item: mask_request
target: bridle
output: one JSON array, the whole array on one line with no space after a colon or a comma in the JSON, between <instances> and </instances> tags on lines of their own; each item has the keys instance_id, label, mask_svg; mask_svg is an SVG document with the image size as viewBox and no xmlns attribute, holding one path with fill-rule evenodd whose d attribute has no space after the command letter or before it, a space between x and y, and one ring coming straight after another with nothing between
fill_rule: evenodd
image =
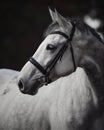
<instances>
[{"instance_id":1,"label":"bridle","mask_svg":"<svg viewBox=\"0 0 104 130\"><path fill-rule=\"evenodd\" d=\"M51 33L52 34L58 34L63 36L63 37L67 39L67 40L61 48L56 55L52 60L46 67L47 68L42 67L32 56L29 60L41 73L45 76L41 77L41 78L45 79L41 81L44 81L42 83L46 85L51 82L51 79L49 77L51 71L54 67L58 60L62 58L63 55L69 44L70 44L70 49L72 57L73 64L74 68L74 72L76 69L76 65L74 55L72 44L71 42L73 39L74 34L75 30L75 22L71 22L72 24L72 29L70 35L71 36L69 36L64 33L60 31L56 31Z\"/></svg>"},{"instance_id":2,"label":"bridle","mask_svg":"<svg viewBox=\"0 0 104 130\"><path fill-rule=\"evenodd\" d=\"M74 68L74 72L76 69L76 65L74 55L73 48L71 42L73 39L74 34L75 30L75 22L72 22L72 29L70 35L71 36L69 36L64 33L60 31L56 31L51 33L52 34L57 34L61 35L65 38L67 39L67 40L59 51L54 58L47 66L48 67L44 68L32 57L28 60L41 72L44 76L40 78L44 78L46 80L43 80L45 85L46 85L51 82L51 79L49 77L51 70L52 70L59 59L62 58L63 55L68 46L69 43L70 45L70 49L72 57L73 64Z\"/></svg>"}]
</instances>

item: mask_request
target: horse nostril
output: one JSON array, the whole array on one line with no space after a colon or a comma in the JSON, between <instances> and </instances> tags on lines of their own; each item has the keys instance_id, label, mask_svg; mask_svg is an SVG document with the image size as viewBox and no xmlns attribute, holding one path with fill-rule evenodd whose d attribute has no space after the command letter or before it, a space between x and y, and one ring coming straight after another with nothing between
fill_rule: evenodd
<instances>
[{"instance_id":1,"label":"horse nostril","mask_svg":"<svg viewBox=\"0 0 104 130\"><path fill-rule=\"evenodd\" d=\"M22 80L20 79L18 83L19 88L22 92L24 89L24 84Z\"/></svg>"}]
</instances>

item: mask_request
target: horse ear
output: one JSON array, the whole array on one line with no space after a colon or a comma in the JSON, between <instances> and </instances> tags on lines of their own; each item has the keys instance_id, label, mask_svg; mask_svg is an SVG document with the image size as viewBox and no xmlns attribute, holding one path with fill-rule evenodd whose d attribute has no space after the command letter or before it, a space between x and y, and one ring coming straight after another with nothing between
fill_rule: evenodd
<instances>
[{"instance_id":1,"label":"horse ear","mask_svg":"<svg viewBox=\"0 0 104 130\"><path fill-rule=\"evenodd\" d=\"M49 11L51 17L53 22L57 21L55 19L55 12L54 12L49 8L51 7L48 7Z\"/></svg>"},{"instance_id":2,"label":"horse ear","mask_svg":"<svg viewBox=\"0 0 104 130\"><path fill-rule=\"evenodd\" d=\"M63 31L67 33L69 33L68 30L69 27L72 27L71 23L67 22L67 21L62 15L58 13L56 9L55 10L55 19L57 23L58 23L62 30Z\"/></svg>"}]
</instances>

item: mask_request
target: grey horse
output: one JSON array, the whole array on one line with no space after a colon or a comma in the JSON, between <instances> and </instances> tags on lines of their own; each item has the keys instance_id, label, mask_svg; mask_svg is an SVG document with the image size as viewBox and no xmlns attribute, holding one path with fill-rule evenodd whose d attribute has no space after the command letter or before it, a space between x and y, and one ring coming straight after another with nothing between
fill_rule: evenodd
<instances>
[{"instance_id":1,"label":"grey horse","mask_svg":"<svg viewBox=\"0 0 104 130\"><path fill-rule=\"evenodd\" d=\"M103 63L104 59L103 57L104 47L103 42L99 35L91 28L79 20L73 19L67 19L62 16L56 11L54 12L50 10L50 12L53 22L48 28L45 33L45 39L40 45L37 51L33 56L26 64L22 69L20 73L12 70L0 70L0 130L56 130L103 130L103 116L102 118L103 110L103 90L104 90L103 86L104 82L103 75Z\"/></svg>"}]
</instances>

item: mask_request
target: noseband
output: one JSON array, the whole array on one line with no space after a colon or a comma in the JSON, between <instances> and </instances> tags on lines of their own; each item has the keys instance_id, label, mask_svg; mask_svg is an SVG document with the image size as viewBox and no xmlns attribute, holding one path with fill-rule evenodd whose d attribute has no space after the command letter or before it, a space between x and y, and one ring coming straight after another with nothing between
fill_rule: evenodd
<instances>
[{"instance_id":1,"label":"noseband","mask_svg":"<svg viewBox=\"0 0 104 130\"><path fill-rule=\"evenodd\" d=\"M69 36L64 33L60 31L56 31L51 33L52 34L57 34L61 35L65 38L67 39L67 40L59 51L54 58L47 66L48 67L44 68L32 57L28 60L44 75L43 78L46 80L43 81L45 85L46 85L51 82L51 78L50 80L49 75L51 71L54 67L58 60L61 59L65 51L68 47L69 43L70 45L70 49L72 57L73 64L74 68L74 72L76 70L76 66L75 61L73 49L71 42L73 38L75 30L75 24L73 21L72 24L73 25L72 28L70 36Z\"/></svg>"}]
</instances>

